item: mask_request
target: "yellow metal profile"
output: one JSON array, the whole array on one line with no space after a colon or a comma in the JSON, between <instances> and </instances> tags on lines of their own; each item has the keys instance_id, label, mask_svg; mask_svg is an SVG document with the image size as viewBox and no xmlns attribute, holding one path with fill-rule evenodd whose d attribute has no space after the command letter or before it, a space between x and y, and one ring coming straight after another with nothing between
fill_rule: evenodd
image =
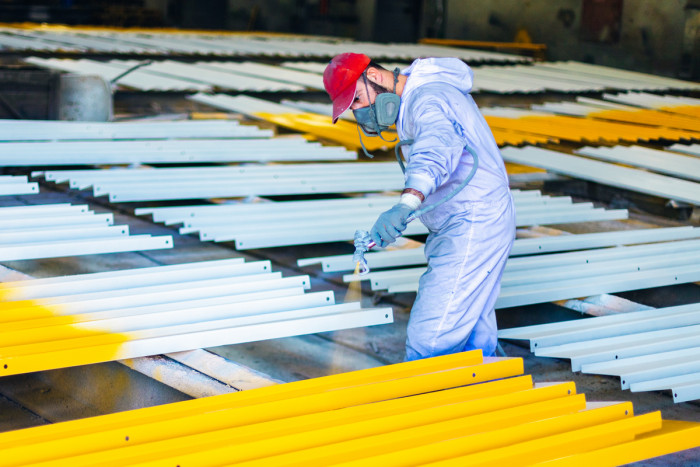
<instances>
[{"instance_id":1,"label":"yellow metal profile","mask_svg":"<svg viewBox=\"0 0 700 467\"><path fill-rule=\"evenodd\" d=\"M53 455L68 456L80 454L87 445L92 449L110 449L194 434L206 427L210 430L218 430L290 417L347 407L469 384L473 384L522 373L522 359L504 359L485 364L452 369L406 378L389 380L378 383L310 394L288 399L236 407L221 407L216 410L203 412L197 414L143 422L135 426L127 425L95 432L85 430L73 436L69 443L58 439L46 440L40 444L34 442L29 446L16 443L11 447L6 445L1 434L0 441L3 454L0 465L11 465L18 460L31 456L42 455L39 451Z\"/></svg>"},{"instance_id":2,"label":"yellow metal profile","mask_svg":"<svg viewBox=\"0 0 700 467\"><path fill-rule=\"evenodd\" d=\"M700 119L700 106L691 106L677 106L661 107L659 110L688 116Z\"/></svg>"},{"instance_id":3,"label":"yellow metal profile","mask_svg":"<svg viewBox=\"0 0 700 467\"><path fill-rule=\"evenodd\" d=\"M634 110L636 111L620 110L606 110L589 113L588 117L597 119L617 121L636 124L685 130L697 133L700 132L700 119L696 118L683 116L668 112L648 109Z\"/></svg>"},{"instance_id":4,"label":"yellow metal profile","mask_svg":"<svg viewBox=\"0 0 700 467\"><path fill-rule=\"evenodd\" d=\"M687 140L700 138L699 132L668 128L609 121L590 118L585 118L555 115L557 116L532 116L517 118L490 116L485 116L486 121L495 132L501 129L535 134L555 138L560 140L593 143L627 141L647 141L659 139L678 140Z\"/></svg>"},{"instance_id":5,"label":"yellow metal profile","mask_svg":"<svg viewBox=\"0 0 700 467\"><path fill-rule=\"evenodd\" d=\"M516 444L506 445L498 449L488 450L465 456L456 457L446 460L426 465L433 467L493 465L501 465L512 464L527 465L577 453L593 450L631 441L640 434L660 429L662 422L660 411L627 418L537 439Z\"/></svg>"},{"instance_id":6,"label":"yellow metal profile","mask_svg":"<svg viewBox=\"0 0 700 467\"><path fill-rule=\"evenodd\" d=\"M361 145L357 124L339 119L334 125L330 116L313 113L295 113L281 114L258 112L253 114L259 118L283 127L304 133L309 133L319 138L339 143L351 149L359 149ZM386 141L378 137L363 137L364 146L369 150L392 149L398 141L396 131L389 131L382 134Z\"/></svg>"},{"instance_id":7,"label":"yellow metal profile","mask_svg":"<svg viewBox=\"0 0 700 467\"><path fill-rule=\"evenodd\" d=\"M459 457L478 452L507 448L511 445L550 436L560 433L589 427L633 416L631 403L625 402L552 417L541 416L538 420L512 425L505 424L498 426L491 430L482 430L471 433L455 433L453 437L443 442L399 450L340 464L344 467L368 465L380 465L384 467L408 465L421 465ZM524 463L516 461L516 466Z\"/></svg>"},{"instance_id":8,"label":"yellow metal profile","mask_svg":"<svg viewBox=\"0 0 700 467\"><path fill-rule=\"evenodd\" d=\"M272 421L215 431L205 431L184 437L171 438L156 442L122 448L109 451L108 462L102 452L93 452L68 459L71 465L130 465L144 463L152 465L174 465L188 459L190 454L218 448L228 445L234 439L236 447L245 444L319 429L328 430L340 425L347 426L352 423L407 413L416 414L426 409L449 406L459 403L472 403L476 410L485 411L482 402L494 399L509 401L513 398L522 399L521 392L529 393L533 390L530 376L522 376L407 397L295 417L272 420ZM558 392L560 396L567 395L567 391L575 391L572 383L561 384ZM536 396L543 399L554 393L546 394L539 392ZM372 428L382 430L382 426L373 422Z\"/></svg>"},{"instance_id":9,"label":"yellow metal profile","mask_svg":"<svg viewBox=\"0 0 700 467\"><path fill-rule=\"evenodd\" d=\"M4 449L24 443L35 443L104 430L166 420L224 408L241 407L268 402L272 402L317 393L389 381L476 365L483 362L480 351L471 351L422 360L401 363L389 366L368 369L260 388L253 391L246 391L158 406L107 415L81 420L41 426L10 432L0 433L0 451ZM519 375L523 371L521 361Z\"/></svg>"},{"instance_id":10,"label":"yellow metal profile","mask_svg":"<svg viewBox=\"0 0 700 467\"><path fill-rule=\"evenodd\" d=\"M559 458L540 464L548 467L580 465L601 467L622 465L697 447L700 436L700 423L670 420L663 420L661 429L641 435L632 441L592 451Z\"/></svg>"},{"instance_id":11,"label":"yellow metal profile","mask_svg":"<svg viewBox=\"0 0 700 467\"><path fill-rule=\"evenodd\" d=\"M286 466L331 465L339 462L360 459L393 450L406 449L415 446L441 442L460 436L490 431L503 426L511 426L582 410L585 406L585 397L581 395L574 395L501 410L495 410L482 414L454 419L442 422L427 424L417 427L326 445L316 448L296 451L281 455L266 457L270 454L261 453L264 457L248 462L241 462L236 459L226 464L249 467L269 465Z\"/></svg>"},{"instance_id":12,"label":"yellow metal profile","mask_svg":"<svg viewBox=\"0 0 700 467\"><path fill-rule=\"evenodd\" d=\"M398 465L480 465L527 464L550 461L573 464L630 460L629 450L636 450L632 461L699 445L698 424L662 424L659 412L635 417L630 402L587 405L584 396L576 393L573 383L559 383L533 388L531 378L522 375L522 359L482 358L477 351L344 374L146 409L0 434L0 465L84 466L161 465L232 465L249 467L259 465L377 465L383 467Z\"/></svg>"}]
</instances>

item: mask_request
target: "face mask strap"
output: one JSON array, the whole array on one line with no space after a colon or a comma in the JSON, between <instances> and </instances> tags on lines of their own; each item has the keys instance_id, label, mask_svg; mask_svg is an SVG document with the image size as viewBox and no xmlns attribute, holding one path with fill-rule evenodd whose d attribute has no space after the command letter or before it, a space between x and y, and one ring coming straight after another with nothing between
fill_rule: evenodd
<instances>
[{"instance_id":1,"label":"face mask strap","mask_svg":"<svg viewBox=\"0 0 700 467\"><path fill-rule=\"evenodd\" d=\"M363 142L362 135L360 131L360 126L358 123L357 128L358 134L360 141L362 150L368 158L374 158L374 156L367 151Z\"/></svg>"}]
</instances>

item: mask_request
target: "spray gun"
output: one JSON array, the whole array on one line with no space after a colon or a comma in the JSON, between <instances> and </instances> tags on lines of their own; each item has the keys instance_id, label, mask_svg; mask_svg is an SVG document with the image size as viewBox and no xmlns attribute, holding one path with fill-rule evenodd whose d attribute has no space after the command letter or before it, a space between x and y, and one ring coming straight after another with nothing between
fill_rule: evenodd
<instances>
[{"instance_id":1,"label":"spray gun","mask_svg":"<svg viewBox=\"0 0 700 467\"><path fill-rule=\"evenodd\" d=\"M360 275L367 275L370 271L368 264L364 256L366 252L375 247L376 243L370 239L369 232L364 230L356 230L355 232L354 241L355 251L353 255L353 263L357 265L356 273ZM406 223L407 224L417 218L416 213L413 213L407 218Z\"/></svg>"},{"instance_id":2,"label":"spray gun","mask_svg":"<svg viewBox=\"0 0 700 467\"><path fill-rule=\"evenodd\" d=\"M355 272L360 275L367 275L370 271L368 264L364 256L366 252L375 247L376 243L370 239L369 232L362 230L356 230L354 238L355 251L353 255L353 263L357 265ZM407 224L424 214L431 211L454 197L458 193L464 189L473 177L478 167L478 156L468 145L464 148L473 156L473 165L469 173L463 181L455 189L442 199L433 204L418 210L413 213L407 218L406 223ZM400 141L396 148L396 156L403 171L405 172L404 164L399 155L398 149L400 145L408 144L412 144L413 140Z\"/></svg>"}]
</instances>

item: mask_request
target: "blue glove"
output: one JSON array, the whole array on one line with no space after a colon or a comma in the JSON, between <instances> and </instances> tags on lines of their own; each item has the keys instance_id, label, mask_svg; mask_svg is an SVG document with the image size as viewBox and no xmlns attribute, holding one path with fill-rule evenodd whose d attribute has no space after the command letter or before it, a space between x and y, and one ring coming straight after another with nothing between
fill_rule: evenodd
<instances>
[{"instance_id":1,"label":"blue glove","mask_svg":"<svg viewBox=\"0 0 700 467\"><path fill-rule=\"evenodd\" d=\"M414 210L411 206L403 203L398 203L389 210L381 214L371 230L370 235L371 239L380 247L384 247L394 242L407 227L407 220Z\"/></svg>"}]
</instances>

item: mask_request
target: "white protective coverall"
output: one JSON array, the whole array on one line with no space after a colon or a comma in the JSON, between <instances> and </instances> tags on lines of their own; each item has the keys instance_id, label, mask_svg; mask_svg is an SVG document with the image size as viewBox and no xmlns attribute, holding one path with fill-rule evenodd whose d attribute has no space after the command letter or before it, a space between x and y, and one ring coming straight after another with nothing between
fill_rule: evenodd
<instances>
[{"instance_id":1,"label":"white protective coverall","mask_svg":"<svg viewBox=\"0 0 700 467\"><path fill-rule=\"evenodd\" d=\"M497 344L497 330L494 306L500 290L500 281L515 235L515 212L502 157L489 128L470 94L474 75L466 63L454 58L429 58L416 60L401 73L408 77L403 90L397 128L401 139L415 139L413 145L402 148L407 156L405 186L419 191L426 196L423 206L429 206L442 199L464 180L472 168L473 158L463 147L468 144L478 155L478 169L467 187L450 200L422 216L421 220L429 230L425 251L429 267L420 279L418 295L412 309L407 332L406 361L481 348L485 356L494 355Z\"/></svg>"}]
</instances>

